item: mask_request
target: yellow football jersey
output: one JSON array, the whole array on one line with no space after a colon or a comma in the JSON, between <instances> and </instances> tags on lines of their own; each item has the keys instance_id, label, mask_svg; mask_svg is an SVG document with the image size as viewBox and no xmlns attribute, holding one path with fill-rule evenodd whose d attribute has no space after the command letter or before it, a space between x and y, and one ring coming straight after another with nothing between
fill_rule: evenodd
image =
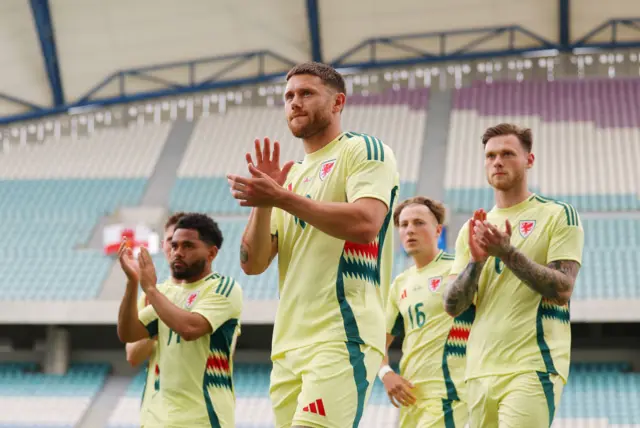
<instances>
[{"instance_id":1,"label":"yellow football jersey","mask_svg":"<svg viewBox=\"0 0 640 428\"><path fill-rule=\"evenodd\" d=\"M140 422L142 427L147 427L158 426L163 419L163 410L159 394L160 376L158 346L156 341L146 368L146 374L141 403L140 416ZM164 282L157 285L158 290L165 295L175 285L170 277ZM138 300L138 312L142 311L148 304L146 296L143 291Z\"/></svg>"},{"instance_id":2,"label":"yellow football jersey","mask_svg":"<svg viewBox=\"0 0 640 428\"><path fill-rule=\"evenodd\" d=\"M242 308L242 292L240 286L231 278L214 273L195 283L173 287L167 297L175 304L185 310L202 315L212 325L213 333L193 341L186 341L159 320L153 306L148 306L141 311L139 317L151 336L158 335L159 364L161 369L160 393L166 417L163 427L235 427L235 397L232 379L233 365L233 354Z\"/></svg>"},{"instance_id":3,"label":"yellow football jersey","mask_svg":"<svg viewBox=\"0 0 640 428\"><path fill-rule=\"evenodd\" d=\"M444 284L452 266L454 257L447 253L440 251L436 258L426 266L419 269L412 266L396 278L391 288L386 313L386 323L387 333L396 336L404 335L400 365L400 374L415 385L417 397L421 399L434 398L442 398L448 400L464 400L464 376L467 339L474 319L475 310L473 306L454 319L445 312L443 304L443 296Z\"/></svg>"},{"instance_id":4,"label":"yellow football jersey","mask_svg":"<svg viewBox=\"0 0 640 428\"><path fill-rule=\"evenodd\" d=\"M479 280L479 287L476 298L476 317L469 339L466 378L534 371L557 374L566 382L569 372L571 340L569 305L559 306L544 298L521 281L498 258L490 257L485 264ZM571 205L547 199L534 194L526 200L510 208L502 209L494 207L487 215L487 220L503 230L506 219L510 221L512 228L511 244L533 261L544 266L554 261L567 260L581 262L584 240L584 232L577 212ZM459 274L471 260L468 245L468 223L459 232L456 244L456 257L451 274Z\"/></svg>"},{"instance_id":5,"label":"yellow football jersey","mask_svg":"<svg viewBox=\"0 0 640 428\"><path fill-rule=\"evenodd\" d=\"M393 233L390 222L399 186L399 179L395 157L391 149L374 137L345 131L324 148L305 156L304 160L293 167L284 186L290 191L323 202L353 202L361 198L375 198L385 203L389 210L382 227L375 241L365 245L349 242L328 235L290 214L279 209L272 210L271 233L278 236L279 293L280 297L274 328L272 356L312 344L331 341L351 342L369 345L384 353L384 308L390 284L393 253Z\"/></svg>"}]
</instances>

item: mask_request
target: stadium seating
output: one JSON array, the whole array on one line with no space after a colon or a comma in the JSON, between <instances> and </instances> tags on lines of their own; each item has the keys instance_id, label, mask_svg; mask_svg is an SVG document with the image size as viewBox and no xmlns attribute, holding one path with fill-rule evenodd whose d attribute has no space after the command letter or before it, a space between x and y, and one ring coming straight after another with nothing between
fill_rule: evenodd
<instances>
[{"instance_id":1,"label":"stadium seating","mask_svg":"<svg viewBox=\"0 0 640 428\"><path fill-rule=\"evenodd\" d=\"M93 398L102 387L109 370L109 366L104 364L72 364L65 375L49 375L35 372L37 365L26 363L2 363L0 369L0 428L20 428L39 427L72 428L79 421L91 404Z\"/></svg>"},{"instance_id":2,"label":"stadium seating","mask_svg":"<svg viewBox=\"0 0 640 428\"><path fill-rule=\"evenodd\" d=\"M635 211L640 209L640 174L637 166L640 160L640 79L610 79L606 80L544 81L501 81L492 83L476 82L471 86L456 90L450 126L445 177L446 200L454 210L468 212L480 207L489 208L493 205L492 194L486 183L480 137L486 128L504 121L513 122L532 128L537 162L530 174L530 185L544 195L573 204L579 212Z\"/></svg>"},{"instance_id":3,"label":"stadium seating","mask_svg":"<svg viewBox=\"0 0 640 428\"><path fill-rule=\"evenodd\" d=\"M565 388L553 427L558 428L608 427L619 426L637 427L640 420L640 409L637 405L640 394L640 374L630 372L630 365L621 363L573 363L568 384ZM273 426L273 418L268 393L270 366L266 364L237 364L234 372L237 399L236 414L237 426L245 428L265 428ZM382 383L376 378L373 390L361 421L361 426L379 428L394 427L398 418L398 411L390 404ZM127 394L120 402L110 419L108 428L131 428L137 423L140 400L144 381L143 370L132 382Z\"/></svg>"},{"instance_id":4,"label":"stadium seating","mask_svg":"<svg viewBox=\"0 0 640 428\"><path fill-rule=\"evenodd\" d=\"M153 171L171 124L100 129L90 136L74 139L66 137L58 141L48 140L41 144L29 144L10 148L0 155L0 216L5 226L4 245L0 253L6 263L0 274L0 298L7 300L73 300L96 298L113 261L97 249L84 248L100 217L114 212L118 207L137 205L144 191L147 178Z\"/></svg>"},{"instance_id":5,"label":"stadium seating","mask_svg":"<svg viewBox=\"0 0 640 428\"><path fill-rule=\"evenodd\" d=\"M584 426L605 427L637 427L640 423L640 409L638 405L640 394L640 374L629 372L631 368L628 364L573 364L568 384L566 385L556 417L554 428L564 428ZM571 424L572 421L585 421L584 425ZM598 424L597 421L606 421L606 424Z\"/></svg>"}]
</instances>

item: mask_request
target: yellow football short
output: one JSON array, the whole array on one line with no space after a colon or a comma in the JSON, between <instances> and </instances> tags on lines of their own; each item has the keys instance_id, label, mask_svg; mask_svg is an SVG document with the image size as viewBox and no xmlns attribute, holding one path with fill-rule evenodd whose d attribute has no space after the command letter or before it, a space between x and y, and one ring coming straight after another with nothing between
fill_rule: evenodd
<instances>
[{"instance_id":1,"label":"yellow football short","mask_svg":"<svg viewBox=\"0 0 640 428\"><path fill-rule=\"evenodd\" d=\"M509 375L491 376L472 379L468 380L468 404L470 412L469 423L469 428L546 428L551 426L556 409L559 404L564 385L562 378L555 374L531 371Z\"/></svg>"},{"instance_id":2,"label":"yellow football short","mask_svg":"<svg viewBox=\"0 0 640 428\"><path fill-rule=\"evenodd\" d=\"M349 342L328 342L292 350L272 359L273 365L271 376L270 396L275 416L276 427L281 428L299 425L314 428L352 428L358 426L383 357L382 353L368 346Z\"/></svg>"},{"instance_id":3,"label":"yellow football short","mask_svg":"<svg viewBox=\"0 0 640 428\"><path fill-rule=\"evenodd\" d=\"M466 403L459 401L455 401L438 398L418 400L414 405L401 408L399 428L464 428L468 419L468 409Z\"/></svg>"}]
</instances>

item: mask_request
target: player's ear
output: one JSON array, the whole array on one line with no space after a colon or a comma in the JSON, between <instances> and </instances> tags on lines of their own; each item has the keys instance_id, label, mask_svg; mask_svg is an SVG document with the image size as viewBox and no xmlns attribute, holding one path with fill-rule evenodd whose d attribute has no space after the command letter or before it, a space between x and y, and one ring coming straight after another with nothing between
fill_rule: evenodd
<instances>
[{"instance_id":1,"label":"player's ear","mask_svg":"<svg viewBox=\"0 0 640 428\"><path fill-rule=\"evenodd\" d=\"M439 224L436 229L436 235L438 238L441 234L443 229L443 225L441 224Z\"/></svg>"},{"instance_id":2,"label":"player's ear","mask_svg":"<svg viewBox=\"0 0 640 428\"><path fill-rule=\"evenodd\" d=\"M346 97L344 93L339 92L335 94L334 98L334 102L332 108L332 112L335 113L341 113L345 105L346 101Z\"/></svg>"},{"instance_id":3,"label":"player's ear","mask_svg":"<svg viewBox=\"0 0 640 428\"><path fill-rule=\"evenodd\" d=\"M535 158L534 154L532 153L528 153L527 156L527 168L532 168L534 164Z\"/></svg>"},{"instance_id":4,"label":"player's ear","mask_svg":"<svg viewBox=\"0 0 640 428\"><path fill-rule=\"evenodd\" d=\"M211 245L209 248L208 255L209 262L212 262L216 257L218 253L219 249L215 245Z\"/></svg>"}]
</instances>

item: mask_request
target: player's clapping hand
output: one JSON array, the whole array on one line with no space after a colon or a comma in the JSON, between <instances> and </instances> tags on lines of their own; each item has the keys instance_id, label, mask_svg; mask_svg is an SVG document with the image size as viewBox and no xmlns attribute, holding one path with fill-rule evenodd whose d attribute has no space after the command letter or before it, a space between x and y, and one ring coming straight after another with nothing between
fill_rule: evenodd
<instances>
[{"instance_id":1,"label":"player's clapping hand","mask_svg":"<svg viewBox=\"0 0 640 428\"><path fill-rule=\"evenodd\" d=\"M486 213L483 209L479 209L474 212L473 217L469 220L468 229L469 236L468 237L469 247L472 259L476 262L485 262L489 255L485 245L479 238L476 231L476 225L481 224L486 221Z\"/></svg>"},{"instance_id":2,"label":"player's clapping hand","mask_svg":"<svg viewBox=\"0 0 640 428\"><path fill-rule=\"evenodd\" d=\"M138 256L138 263L140 267L140 285L144 292L148 294L148 290L155 287L157 283L157 277L155 267L152 259L147 249L142 247Z\"/></svg>"},{"instance_id":3,"label":"player's clapping hand","mask_svg":"<svg viewBox=\"0 0 640 428\"><path fill-rule=\"evenodd\" d=\"M410 406L416 403L416 398L411 391L414 387L414 385L400 375L394 372L388 372L383 378L383 382L389 398L392 404L397 408L401 406Z\"/></svg>"},{"instance_id":4,"label":"player's clapping hand","mask_svg":"<svg viewBox=\"0 0 640 428\"><path fill-rule=\"evenodd\" d=\"M256 175L252 170L252 166L259 171L265 174L274 180L282 187L290 170L294 163L293 161L286 162L281 169L280 166L280 144L276 141L274 142L273 153L271 153L271 147L270 140L267 136L264 140L264 146L261 147L259 138L254 141L256 159L255 164L250 153L246 153L246 159L249 171L254 177Z\"/></svg>"},{"instance_id":5,"label":"player's clapping hand","mask_svg":"<svg viewBox=\"0 0 640 428\"><path fill-rule=\"evenodd\" d=\"M501 231L497 227L485 220L484 222L476 222L475 229L476 240L486 249L488 255L503 259L512 246L510 242L512 233L511 225L507 218L505 222L505 230Z\"/></svg>"},{"instance_id":6,"label":"player's clapping hand","mask_svg":"<svg viewBox=\"0 0 640 428\"><path fill-rule=\"evenodd\" d=\"M261 148L259 139L255 141L256 163L254 164L251 154L247 153L246 158L248 167L251 177L248 178L230 174L227 177L233 197L240 201L240 206L257 207L273 207L279 196L285 191L282 187L294 162L287 162L281 169L279 163L280 150L278 142L275 141L273 155L271 153L270 140L265 137L263 149Z\"/></svg>"},{"instance_id":7,"label":"player's clapping hand","mask_svg":"<svg viewBox=\"0 0 640 428\"><path fill-rule=\"evenodd\" d=\"M127 277L128 283L133 283L137 285L139 282L140 275L139 274L139 267L138 263L133 255L132 250L128 244L126 237L122 242L119 249L118 254L118 258L122 269Z\"/></svg>"}]
</instances>

